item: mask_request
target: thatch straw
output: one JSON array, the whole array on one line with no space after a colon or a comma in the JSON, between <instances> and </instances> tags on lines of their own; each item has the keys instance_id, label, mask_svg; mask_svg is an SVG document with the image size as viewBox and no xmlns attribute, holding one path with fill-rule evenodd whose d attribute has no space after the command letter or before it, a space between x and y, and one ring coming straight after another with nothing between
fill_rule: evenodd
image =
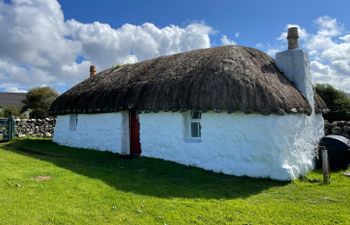
<instances>
[{"instance_id":1,"label":"thatch straw","mask_svg":"<svg viewBox=\"0 0 350 225\"><path fill-rule=\"evenodd\" d=\"M219 111L252 113L257 112L266 115L272 113L280 114L297 112L310 114L311 110L310 105L292 83L279 72L272 58L258 50L237 45L197 50L148 60L134 64L118 66L103 71L77 85L58 97L51 107L51 114L86 113L113 112L131 109L142 111L172 111L199 110L204 112L210 110Z\"/></svg>"},{"instance_id":2,"label":"thatch straw","mask_svg":"<svg viewBox=\"0 0 350 225\"><path fill-rule=\"evenodd\" d=\"M329 110L326 104L322 98L314 91L315 97L315 112L318 113L328 113L329 111Z\"/></svg>"}]
</instances>

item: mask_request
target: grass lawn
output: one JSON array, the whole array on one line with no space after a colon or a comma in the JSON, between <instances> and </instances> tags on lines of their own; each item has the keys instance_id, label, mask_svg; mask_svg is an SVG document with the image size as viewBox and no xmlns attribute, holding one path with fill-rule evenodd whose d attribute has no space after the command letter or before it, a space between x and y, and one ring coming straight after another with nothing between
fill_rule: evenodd
<instances>
[{"instance_id":1,"label":"grass lawn","mask_svg":"<svg viewBox=\"0 0 350 225\"><path fill-rule=\"evenodd\" d=\"M169 224L312 224L350 224L350 179L338 172L331 173L331 185L321 185L322 175L318 172L312 172L306 178L292 182L280 182L267 179L258 179L223 175L160 160L145 158L126 159L116 154L58 146L49 140L41 139L22 139L7 143L0 144L0 224ZM51 176L49 180L38 180L37 176Z\"/></svg>"}]
</instances>

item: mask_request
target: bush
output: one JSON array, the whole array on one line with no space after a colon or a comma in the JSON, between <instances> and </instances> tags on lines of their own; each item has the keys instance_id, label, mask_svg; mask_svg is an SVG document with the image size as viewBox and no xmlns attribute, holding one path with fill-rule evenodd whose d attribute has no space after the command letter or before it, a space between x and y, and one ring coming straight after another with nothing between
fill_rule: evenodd
<instances>
[{"instance_id":1,"label":"bush","mask_svg":"<svg viewBox=\"0 0 350 225\"><path fill-rule=\"evenodd\" d=\"M53 89L49 87L42 87L38 88L34 88L28 91L28 92L24 101L23 100L24 105L21 111L25 111L29 109L30 113L29 111L30 118L44 118L49 116L48 114L49 108L53 101L58 97L58 93Z\"/></svg>"},{"instance_id":2,"label":"bush","mask_svg":"<svg viewBox=\"0 0 350 225\"><path fill-rule=\"evenodd\" d=\"M331 122L337 120L350 120L350 97L343 91L339 90L335 88L329 84L316 84L315 89L317 93L321 96L327 105L330 110L330 112L323 115L325 119L326 119Z\"/></svg>"},{"instance_id":3,"label":"bush","mask_svg":"<svg viewBox=\"0 0 350 225\"><path fill-rule=\"evenodd\" d=\"M21 112L20 108L13 105L8 105L10 106L6 106L2 108L0 117L2 117L7 118L11 116L20 117L21 113Z\"/></svg>"}]
</instances>

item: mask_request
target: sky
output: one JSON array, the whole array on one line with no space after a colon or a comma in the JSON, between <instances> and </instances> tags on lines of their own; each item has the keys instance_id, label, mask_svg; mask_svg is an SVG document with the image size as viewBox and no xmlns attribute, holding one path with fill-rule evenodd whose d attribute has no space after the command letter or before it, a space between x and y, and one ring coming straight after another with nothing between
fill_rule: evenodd
<instances>
[{"instance_id":1,"label":"sky","mask_svg":"<svg viewBox=\"0 0 350 225\"><path fill-rule=\"evenodd\" d=\"M331 1L321 0L316 1L252 0L221 0L211 1L205 0L149 1L133 0L124 1L106 0L93 1L63 0L0 0L0 91L23 92L38 86L50 86L62 92L89 77L89 66L94 63L99 71L118 64L133 63L147 59L195 49L234 44L257 48L274 57L276 52L286 50L286 29L291 26L299 26L301 47L309 54L310 66L314 83L329 83L340 89L350 92L350 12L350 1L346 0Z\"/></svg>"}]
</instances>

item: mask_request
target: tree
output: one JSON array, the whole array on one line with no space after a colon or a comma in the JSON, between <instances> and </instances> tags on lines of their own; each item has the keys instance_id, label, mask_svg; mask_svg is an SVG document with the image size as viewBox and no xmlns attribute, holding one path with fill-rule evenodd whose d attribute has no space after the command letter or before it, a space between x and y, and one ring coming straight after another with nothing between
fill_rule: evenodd
<instances>
[{"instance_id":1,"label":"tree","mask_svg":"<svg viewBox=\"0 0 350 225\"><path fill-rule=\"evenodd\" d=\"M335 88L329 84L316 84L315 88L316 92L320 95L327 105L330 110L330 112L326 114L324 114L324 118L330 121L339 120L350 120L350 97L343 91L339 90Z\"/></svg>"},{"instance_id":2,"label":"tree","mask_svg":"<svg viewBox=\"0 0 350 225\"><path fill-rule=\"evenodd\" d=\"M29 112L30 118L43 118L48 117L48 113L50 106L54 100L58 97L58 95L57 91L49 87L37 87L39 88L34 88L28 91L26 95L26 97L23 101L24 105L21 111L25 111L29 109L30 113Z\"/></svg>"},{"instance_id":3,"label":"tree","mask_svg":"<svg viewBox=\"0 0 350 225\"><path fill-rule=\"evenodd\" d=\"M7 118L11 116L20 117L21 113L20 108L16 107L18 106L11 105L10 105L3 107L1 110L1 114L0 118L1 117Z\"/></svg>"}]
</instances>

